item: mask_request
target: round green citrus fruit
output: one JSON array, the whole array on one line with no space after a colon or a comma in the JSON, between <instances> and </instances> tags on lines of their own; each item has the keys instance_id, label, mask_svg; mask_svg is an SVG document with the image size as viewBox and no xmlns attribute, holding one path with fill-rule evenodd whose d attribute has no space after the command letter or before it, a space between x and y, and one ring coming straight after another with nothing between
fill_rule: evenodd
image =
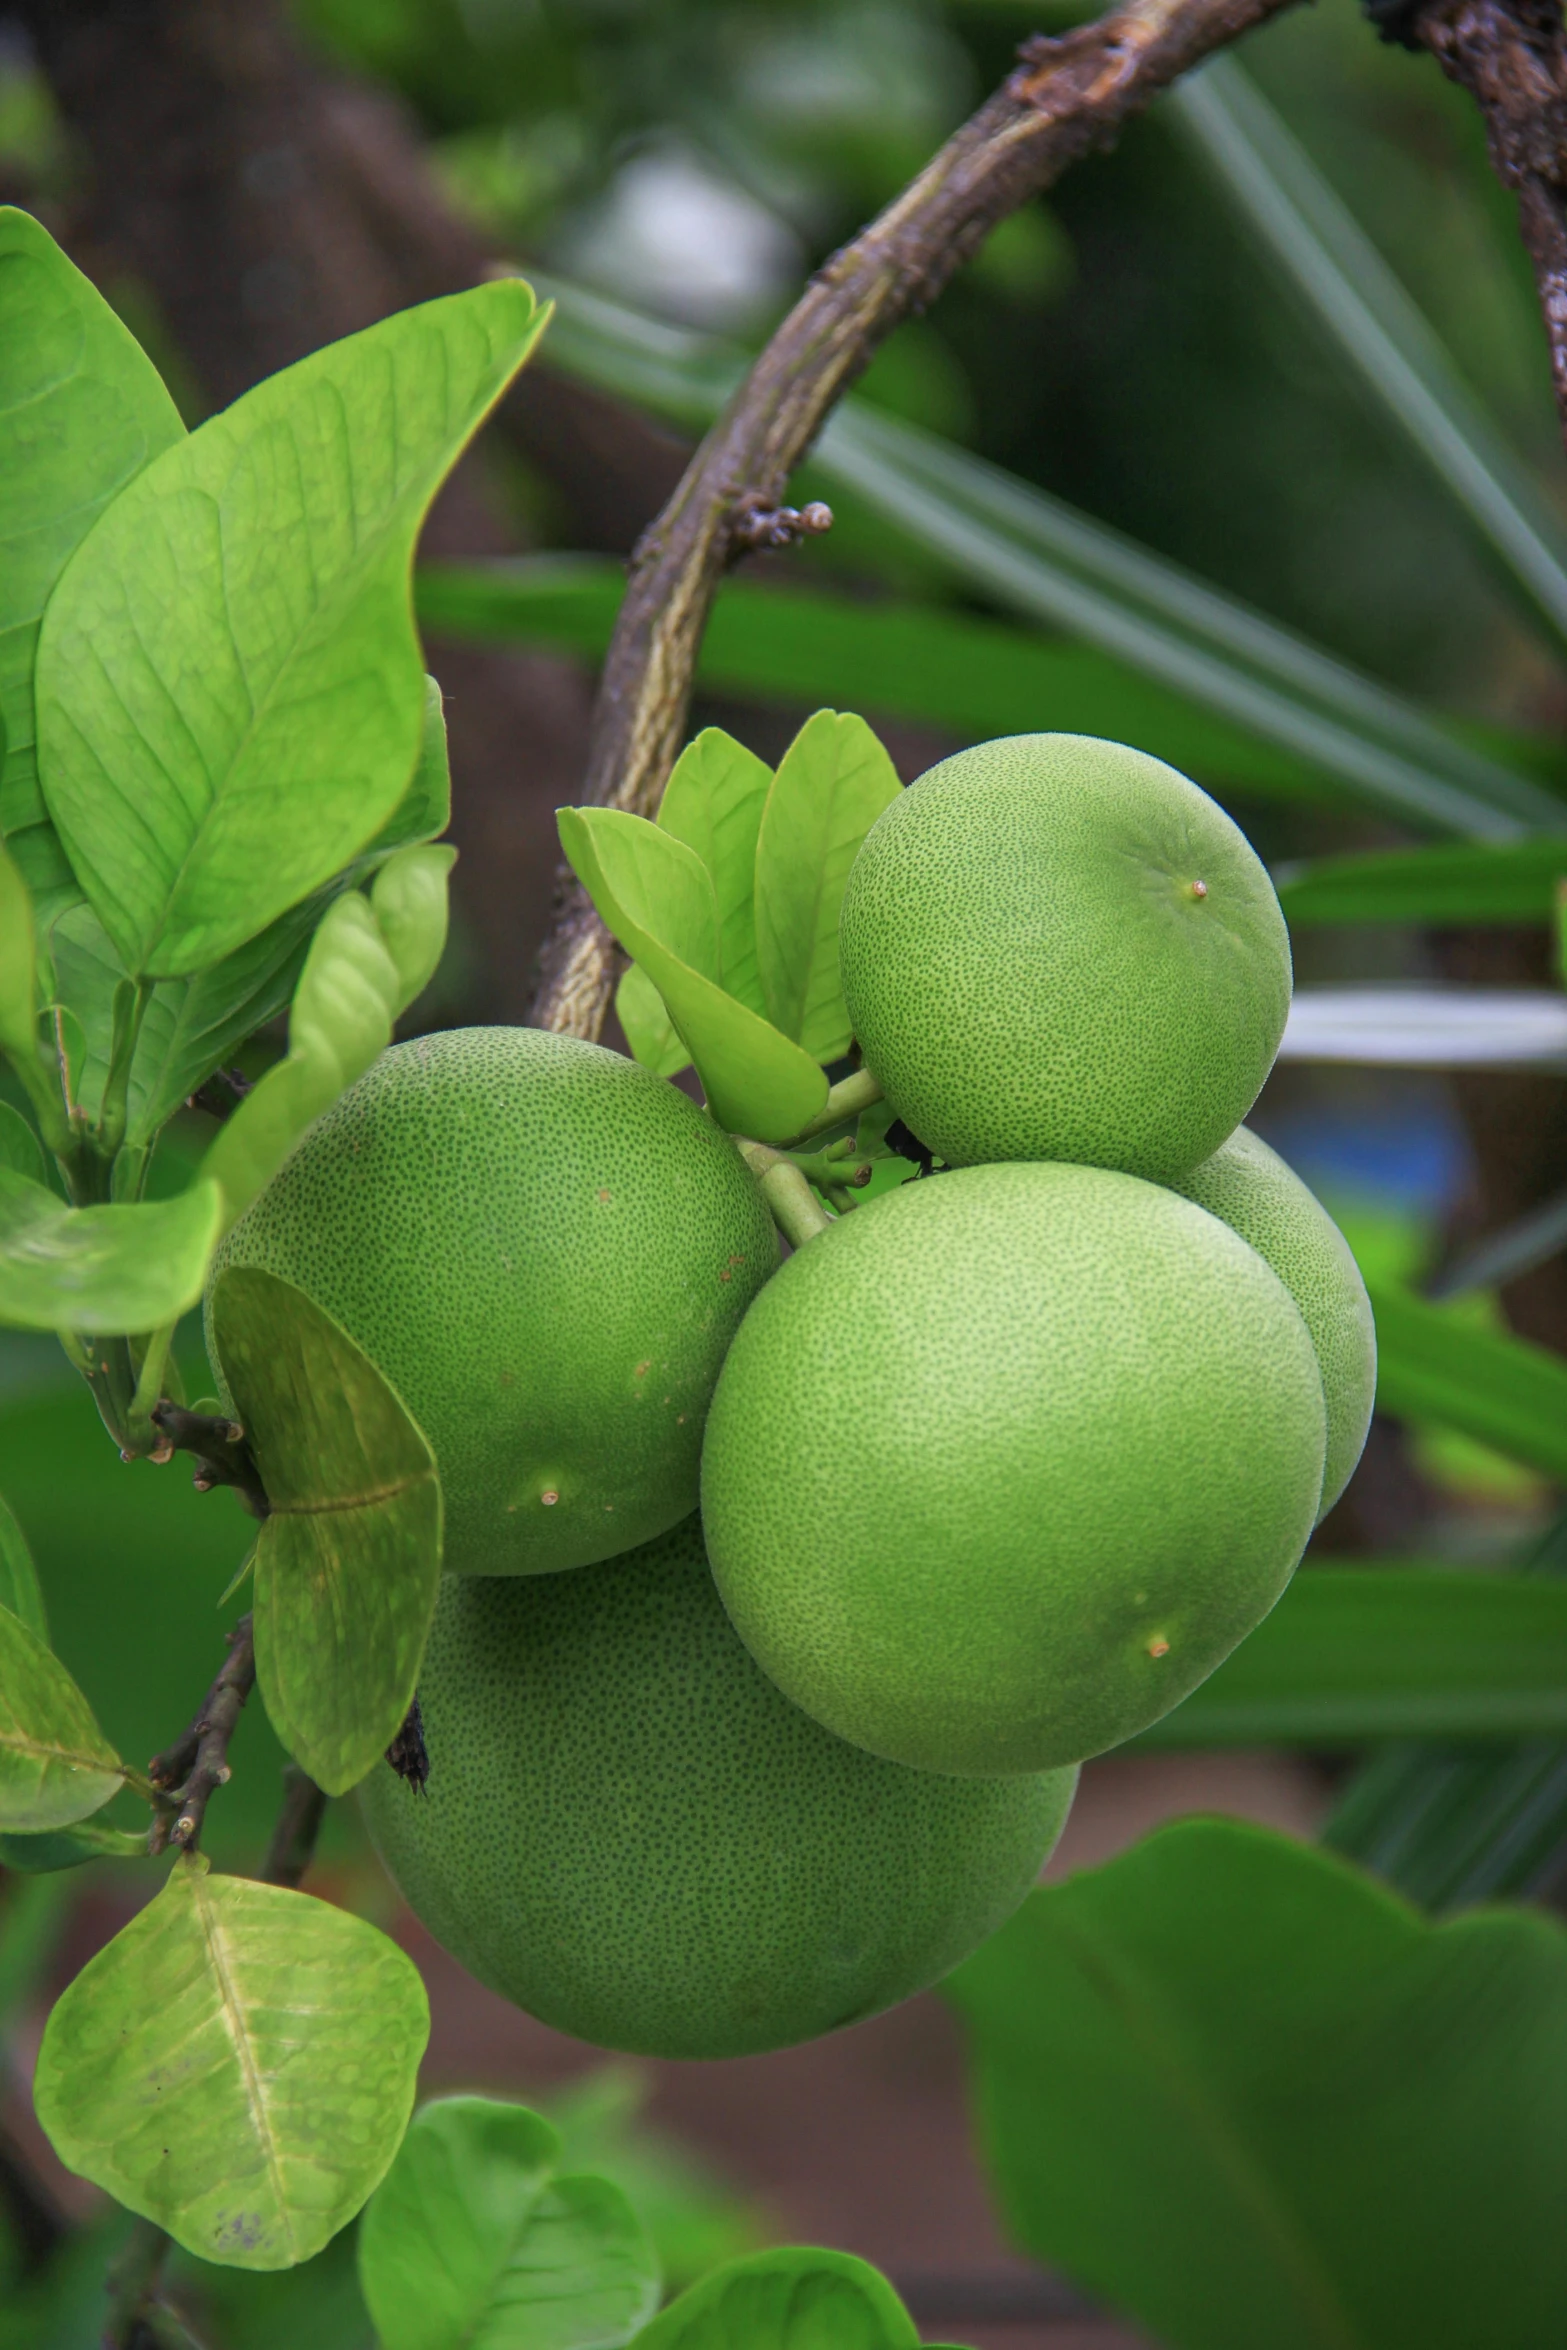
<instances>
[{"instance_id":1,"label":"round green citrus fruit","mask_svg":"<svg viewBox=\"0 0 1567 2350\"><path fill-rule=\"evenodd\" d=\"M1041 733L992 741L946 759L915 782L875 822L850 870L839 937L843 986L857 1041L896 1112L931 1151L955 1166L998 1160L1061 1160L1120 1169L1162 1181L1181 1174L1212 1152L1248 1111L1278 1050L1292 990L1288 933L1268 876L1236 825L1200 788L1154 757L1096 738Z\"/></svg>"},{"instance_id":2,"label":"round green citrus fruit","mask_svg":"<svg viewBox=\"0 0 1567 2350\"><path fill-rule=\"evenodd\" d=\"M1325 1410L1315 1355L1301 1315L1270 1267L1225 1225L1167 1190L1112 1171L1015 1162L942 1174L860 1208L797 1252L751 1306L723 1368L708 1421L701 1478L707 1541L718 1588L744 1642L782 1691L826 1726L875 1753L932 1770L981 1773L1032 1770L1086 1758L1142 1730L1201 1682L1277 1600L1308 1538L1321 1490Z\"/></svg>"},{"instance_id":3,"label":"round green citrus fruit","mask_svg":"<svg viewBox=\"0 0 1567 2350\"><path fill-rule=\"evenodd\" d=\"M422 1797L379 1765L361 1791L373 1838L404 1895L433 1934L474 1975L553 2027L618 2050L683 2057L731 2057L790 2044L872 2015L940 1977L997 1927L1022 1900L1055 1841L1072 1797L1072 1771L988 1782L941 1777L880 1761L833 1737L784 1699L745 1653L716 1596L696 1517L634 1554L568 1577L532 1581L444 1578L419 1688L431 1775Z\"/></svg>"},{"instance_id":4,"label":"round green citrus fruit","mask_svg":"<svg viewBox=\"0 0 1567 2350\"><path fill-rule=\"evenodd\" d=\"M531 1029L482 1028L436 1034L390 1048L323 1118L225 1242L213 1270L257 1265L294 1283L338 1321L391 1382L434 1448L443 1487L446 1567L459 1573L518 1574L574 1568L630 1548L677 1522L695 1506L702 1425L721 1360L748 1302L777 1265L777 1240L754 1180L730 1142L680 1091L620 1056L591 1044ZM209 1332L219 1362L222 1331Z\"/></svg>"},{"instance_id":5,"label":"round green citrus fruit","mask_svg":"<svg viewBox=\"0 0 1567 2350\"><path fill-rule=\"evenodd\" d=\"M1376 1388L1376 1338L1371 1306L1356 1262L1338 1226L1296 1174L1258 1137L1241 1127L1210 1157L1173 1187L1234 1229L1269 1264L1295 1300L1315 1346L1324 1390L1327 1429L1324 1480L1317 1516L1325 1515L1342 1493L1360 1457L1371 1418Z\"/></svg>"}]
</instances>

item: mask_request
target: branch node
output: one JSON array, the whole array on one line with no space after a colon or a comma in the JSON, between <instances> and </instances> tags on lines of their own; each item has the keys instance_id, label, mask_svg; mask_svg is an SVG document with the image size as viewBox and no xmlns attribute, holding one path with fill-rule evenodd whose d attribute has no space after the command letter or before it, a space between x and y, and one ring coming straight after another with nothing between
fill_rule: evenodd
<instances>
[{"instance_id":1,"label":"branch node","mask_svg":"<svg viewBox=\"0 0 1567 2350\"><path fill-rule=\"evenodd\" d=\"M160 1452L165 1459L178 1449L195 1455L194 1488L205 1493L220 1484L232 1486L251 1515L261 1520L269 1514L270 1504L242 1425L227 1417L195 1413L164 1398L153 1407L150 1417L160 1436Z\"/></svg>"},{"instance_id":2,"label":"branch node","mask_svg":"<svg viewBox=\"0 0 1567 2350\"><path fill-rule=\"evenodd\" d=\"M813 501L800 509L771 503L754 494L739 500L730 529L730 561L736 560L749 552L792 547L810 536L821 535L833 527L832 509L821 501Z\"/></svg>"}]
</instances>

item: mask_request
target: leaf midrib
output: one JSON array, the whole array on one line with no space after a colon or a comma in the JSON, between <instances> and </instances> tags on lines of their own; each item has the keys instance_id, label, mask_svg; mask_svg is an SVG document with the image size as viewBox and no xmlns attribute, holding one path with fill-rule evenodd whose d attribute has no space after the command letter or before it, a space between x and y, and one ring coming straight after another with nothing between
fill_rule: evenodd
<instances>
[{"instance_id":1,"label":"leaf midrib","mask_svg":"<svg viewBox=\"0 0 1567 2350\"><path fill-rule=\"evenodd\" d=\"M1180 2018L1161 2014L1160 2003L1136 1969L1106 1950L1070 1921L1056 1918L1056 1930L1139 2045L1151 2070L1161 2075L1178 2106L1188 2112L1216 2168L1255 2217L1263 2239L1326 2350L1374 2350L1353 2321L1311 2239L1303 2233L1262 2163L1253 2158L1220 2104L1205 2091L1192 2067L1176 2052L1181 2043Z\"/></svg>"},{"instance_id":2,"label":"leaf midrib","mask_svg":"<svg viewBox=\"0 0 1567 2350\"><path fill-rule=\"evenodd\" d=\"M254 2130L263 2153L269 2184L291 2256L299 2257L285 2183L262 2082L244 2024L244 2010L227 1960L226 1941L204 1874L191 1879L192 1899L218 1993L218 2010L235 2055Z\"/></svg>"}]
</instances>

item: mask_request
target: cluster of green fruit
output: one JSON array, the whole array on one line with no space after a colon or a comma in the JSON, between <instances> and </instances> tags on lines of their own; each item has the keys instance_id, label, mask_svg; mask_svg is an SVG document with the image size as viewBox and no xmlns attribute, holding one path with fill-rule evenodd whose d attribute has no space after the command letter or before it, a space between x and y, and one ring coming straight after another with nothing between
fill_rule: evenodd
<instances>
[{"instance_id":1,"label":"cluster of green fruit","mask_svg":"<svg viewBox=\"0 0 1567 2350\"><path fill-rule=\"evenodd\" d=\"M732 1139L670 1083L599 1047L528 1030L448 1032L394 1048L341 1100L231 1235L218 1265L259 1265L297 1284L341 1323L394 1385L435 1448L445 1501L445 1580L419 1683L431 1777L422 1795L381 1769L363 1789L373 1834L413 1909L472 1972L555 2026L618 2048L692 2056L760 2051L858 2020L941 1976L1021 1900L1060 1833L1080 1761L1143 1729L1199 1683L1269 1610L1360 1453L1375 1379L1369 1305L1343 1238L1292 1173L1240 1125L1275 1057L1291 993L1288 938L1268 877L1235 825L1195 786L1146 755L1077 737L1034 736L982 746L933 768L878 817L850 871L841 919L842 984L866 1068L942 1171L869 1200L778 1264L778 1241L755 1176Z\"/></svg>"}]
</instances>

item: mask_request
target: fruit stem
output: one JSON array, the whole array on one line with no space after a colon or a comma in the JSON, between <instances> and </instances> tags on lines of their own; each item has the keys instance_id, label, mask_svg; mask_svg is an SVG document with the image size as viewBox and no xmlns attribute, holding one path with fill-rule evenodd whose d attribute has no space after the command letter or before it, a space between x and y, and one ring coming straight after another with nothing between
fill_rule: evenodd
<instances>
[{"instance_id":1,"label":"fruit stem","mask_svg":"<svg viewBox=\"0 0 1567 2350\"><path fill-rule=\"evenodd\" d=\"M802 1167L782 1152L758 1142L736 1136L737 1146L756 1178L774 1222L795 1249L829 1228L834 1220L816 1196Z\"/></svg>"},{"instance_id":2,"label":"fruit stem","mask_svg":"<svg viewBox=\"0 0 1567 2350\"><path fill-rule=\"evenodd\" d=\"M883 1098L881 1085L870 1070L861 1068L831 1087L822 1110L795 1135L790 1138L789 1147L794 1148L847 1122Z\"/></svg>"}]
</instances>

